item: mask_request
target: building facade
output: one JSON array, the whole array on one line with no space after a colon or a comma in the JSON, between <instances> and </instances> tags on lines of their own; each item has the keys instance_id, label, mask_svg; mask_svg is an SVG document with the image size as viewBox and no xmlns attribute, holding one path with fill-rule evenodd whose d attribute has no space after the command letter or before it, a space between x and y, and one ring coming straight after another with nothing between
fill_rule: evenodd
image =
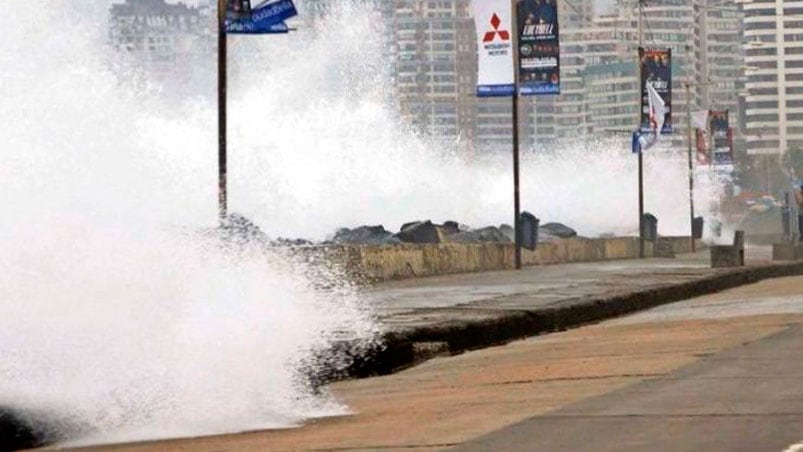
<instances>
[{"instance_id":1,"label":"building facade","mask_svg":"<svg viewBox=\"0 0 803 452\"><path fill-rule=\"evenodd\" d=\"M419 0L394 0L391 32L393 45L394 89L402 121L419 131L437 136L450 137L466 136L473 139L473 127L475 115L473 95L476 66L474 47L473 23L469 13L470 0L423 1Z\"/></svg>"},{"instance_id":2,"label":"building facade","mask_svg":"<svg viewBox=\"0 0 803 452\"><path fill-rule=\"evenodd\" d=\"M126 78L131 78L133 70L157 81L167 93L180 97L208 92L214 82L214 74L209 57L214 51L216 43L214 35L216 17L216 3L205 0L198 6L189 6L183 3L168 3L164 0L127 0L111 5L109 16L108 34L110 45L126 57L131 67L124 69Z\"/></svg>"},{"instance_id":3,"label":"building facade","mask_svg":"<svg viewBox=\"0 0 803 452\"><path fill-rule=\"evenodd\" d=\"M700 106L704 109L729 111L730 123L737 137L742 137L742 109L739 96L744 90L744 74L745 58L742 44L743 38L743 12L740 4L724 0L699 0L695 13L698 18L698 38L696 63L699 76L697 87Z\"/></svg>"},{"instance_id":4,"label":"building facade","mask_svg":"<svg viewBox=\"0 0 803 452\"><path fill-rule=\"evenodd\" d=\"M744 4L744 46L746 70L745 125L745 135L748 154L784 154L790 150L803 148L803 1L763 0L746 0Z\"/></svg>"},{"instance_id":5,"label":"building facade","mask_svg":"<svg viewBox=\"0 0 803 452\"><path fill-rule=\"evenodd\" d=\"M202 20L199 8L188 6L182 3L170 4L162 0L125 0L125 3L113 4L110 11L109 36L111 44L118 50L141 55L151 62L173 61L179 53L200 36L205 25Z\"/></svg>"},{"instance_id":6,"label":"building facade","mask_svg":"<svg viewBox=\"0 0 803 452\"><path fill-rule=\"evenodd\" d=\"M477 66L475 25L470 13L471 0L394 0L392 32L395 94L403 122L424 133L468 143L469 148L508 148L512 141L512 101L508 98L476 98L476 76ZM520 140L523 147L552 146L558 138L577 137L586 122L586 108L579 72L581 66L576 58L562 52L562 94L558 96L539 96L522 98L520 105ZM573 1L573 8L560 8L561 31L565 34L582 27L593 15L593 0Z\"/></svg>"}]
</instances>

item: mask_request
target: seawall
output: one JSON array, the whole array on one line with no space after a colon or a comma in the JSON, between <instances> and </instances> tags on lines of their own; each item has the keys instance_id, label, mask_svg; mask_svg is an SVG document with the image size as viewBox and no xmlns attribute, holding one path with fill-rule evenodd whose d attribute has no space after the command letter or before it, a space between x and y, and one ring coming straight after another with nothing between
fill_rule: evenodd
<instances>
[{"instance_id":1,"label":"seawall","mask_svg":"<svg viewBox=\"0 0 803 452\"><path fill-rule=\"evenodd\" d=\"M421 277L512 269L514 260L514 244L485 243L479 244L442 243L438 244L410 244L371 246L341 245L311 248L310 253L321 255L328 261L344 267L347 272L364 280L376 282ZM639 258L639 239L635 237L598 239L575 238L539 243L536 251L522 250L522 263L526 266L602 261ZM689 237L663 237L658 240L669 242L674 253L678 254L691 252L691 243ZM654 255L654 244L649 241L645 243L646 258Z\"/></svg>"}]
</instances>

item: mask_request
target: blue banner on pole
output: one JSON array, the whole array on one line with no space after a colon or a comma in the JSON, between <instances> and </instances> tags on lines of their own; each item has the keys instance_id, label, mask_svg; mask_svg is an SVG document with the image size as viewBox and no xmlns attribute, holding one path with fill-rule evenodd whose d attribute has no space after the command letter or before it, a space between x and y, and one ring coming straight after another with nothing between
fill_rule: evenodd
<instances>
[{"instance_id":1,"label":"blue banner on pole","mask_svg":"<svg viewBox=\"0 0 803 452\"><path fill-rule=\"evenodd\" d=\"M519 77L520 93L525 96L530 95L560 94L560 44L557 2L548 0L517 0L517 22L519 62Z\"/></svg>"},{"instance_id":2,"label":"blue banner on pole","mask_svg":"<svg viewBox=\"0 0 803 452\"><path fill-rule=\"evenodd\" d=\"M669 134L673 133L672 112L672 56L671 49L649 49L639 48L641 96L641 130L645 133L651 132L656 119L652 117L652 111L648 85L652 87L663 102L663 120L660 134Z\"/></svg>"},{"instance_id":3,"label":"blue banner on pole","mask_svg":"<svg viewBox=\"0 0 803 452\"><path fill-rule=\"evenodd\" d=\"M509 97L515 95L515 85L511 84L505 84L503 85L481 85L477 87L477 97Z\"/></svg>"},{"instance_id":4,"label":"blue banner on pole","mask_svg":"<svg viewBox=\"0 0 803 452\"><path fill-rule=\"evenodd\" d=\"M254 34L287 33L289 29L284 21L298 14L292 0L282 0L264 3L251 9L249 0L230 0L225 25L225 32L233 34Z\"/></svg>"},{"instance_id":5,"label":"blue banner on pole","mask_svg":"<svg viewBox=\"0 0 803 452\"><path fill-rule=\"evenodd\" d=\"M283 22L275 24L251 24L227 23L226 33L231 34L274 34L289 33L289 27Z\"/></svg>"}]
</instances>

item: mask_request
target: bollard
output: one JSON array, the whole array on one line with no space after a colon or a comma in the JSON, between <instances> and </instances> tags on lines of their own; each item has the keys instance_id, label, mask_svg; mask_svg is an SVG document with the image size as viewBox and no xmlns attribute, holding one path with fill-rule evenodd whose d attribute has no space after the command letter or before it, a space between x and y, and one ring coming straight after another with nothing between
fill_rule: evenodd
<instances>
[{"instance_id":1,"label":"bollard","mask_svg":"<svg viewBox=\"0 0 803 452\"><path fill-rule=\"evenodd\" d=\"M743 267L745 264L745 236L744 231L736 231L734 235L734 240L732 245L715 245L710 247L711 264L712 268Z\"/></svg>"}]
</instances>

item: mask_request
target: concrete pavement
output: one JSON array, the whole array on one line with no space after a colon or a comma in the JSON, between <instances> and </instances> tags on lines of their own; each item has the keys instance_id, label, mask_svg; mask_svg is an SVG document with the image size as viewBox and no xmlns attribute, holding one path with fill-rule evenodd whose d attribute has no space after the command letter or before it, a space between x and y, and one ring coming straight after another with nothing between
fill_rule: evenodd
<instances>
[{"instance_id":1,"label":"concrete pavement","mask_svg":"<svg viewBox=\"0 0 803 452\"><path fill-rule=\"evenodd\" d=\"M526 267L519 271L503 271L452 275L381 283L364 291L372 307L389 329L402 330L412 325L428 324L426 312L433 310L455 308L452 312L459 314L460 310L494 309L499 310L524 308L533 309L570 305L580 300L605 294L628 293L657 286L692 281L705 276L729 271L710 267L708 249L694 254L679 255L676 259L662 259L658 258ZM771 265L771 247L749 247L746 253L748 266Z\"/></svg>"},{"instance_id":2,"label":"concrete pavement","mask_svg":"<svg viewBox=\"0 0 803 452\"><path fill-rule=\"evenodd\" d=\"M383 325L385 348L358 358L347 373L359 377L389 373L422 361L438 354L457 353L543 333L558 331L660 305L726 289L772 277L803 274L803 263L771 263L771 247L750 247L747 251L748 267L735 269L710 269L708 250L674 259L650 259L529 267L522 270L453 275L385 283L366 289L363 294Z\"/></svg>"},{"instance_id":3,"label":"concrete pavement","mask_svg":"<svg viewBox=\"0 0 803 452\"><path fill-rule=\"evenodd\" d=\"M796 324L768 337L704 358L699 362L676 371L623 389L524 421L458 447L457 451L574 451L722 451L781 452L803 437L803 325Z\"/></svg>"},{"instance_id":4,"label":"concrete pavement","mask_svg":"<svg viewBox=\"0 0 803 452\"><path fill-rule=\"evenodd\" d=\"M353 410L353 415L311 421L302 428L205 438L97 448L114 451L411 450L442 450L454 447L470 447L479 450L503 450L506 444L482 442L509 436L506 429L516 428L519 441L508 450L571 450L576 445L589 444L601 450L677 450L751 450L780 452L803 439L801 402L800 335L803 328L803 277L767 280L754 285L665 306L620 319L450 357L437 358L394 375L335 383L328 389ZM539 430L544 422L559 422L575 436ZM591 427L592 435L573 430L575 423ZM576 443L561 443L567 439L581 439ZM568 449L550 447L568 444Z\"/></svg>"}]
</instances>

